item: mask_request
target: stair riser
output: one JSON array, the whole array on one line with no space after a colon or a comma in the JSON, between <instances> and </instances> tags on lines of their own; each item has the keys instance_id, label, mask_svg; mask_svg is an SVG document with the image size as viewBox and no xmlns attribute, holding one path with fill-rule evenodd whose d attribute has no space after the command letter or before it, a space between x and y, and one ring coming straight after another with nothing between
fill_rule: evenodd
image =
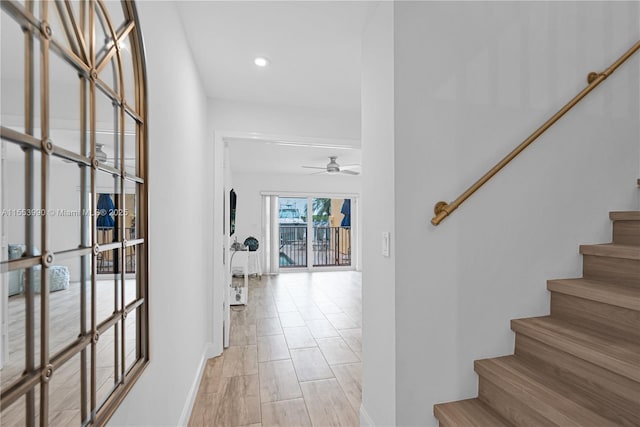
<instances>
[{"instance_id":1,"label":"stair riser","mask_svg":"<svg viewBox=\"0 0 640 427\"><path fill-rule=\"evenodd\" d=\"M593 280L608 281L617 284L631 286L640 286L640 261L631 259L617 258L589 255L583 255L583 274L584 278Z\"/></svg>"},{"instance_id":2,"label":"stair riser","mask_svg":"<svg viewBox=\"0 0 640 427\"><path fill-rule=\"evenodd\" d=\"M478 398L480 399L508 421L520 427L530 427L549 426L551 425L548 420L533 410L515 395L502 389L501 385L497 385L483 377L479 376Z\"/></svg>"},{"instance_id":3,"label":"stair riser","mask_svg":"<svg viewBox=\"0 0 640 427\"><path fill-rule=\"evenodd\" d=\"M640 221L613 221L613 242L619 244L627 245L640 246Z\"/></svg>"},{"instance_id":4,"label":"stair riser","mask_svg":"<svg viewBox=\"0 0 640 427\"><path fill-rule=\"evenodd\" d=\"M587 406L593 411L616 421L620 426L640 426L640 383L634 381L595 365L521 334L516 334L515 355L535 365L540 371L553 376L565 382L573 385L579 393L589 397L591 402L600 402L598 406Z\"/></svg>"},{"instance_id":5,"label":"stair riser","mask_svg":"<svg viewBox=\"0 0 640 427\"><path fill-rule=\"evenodd\" d=\"M551 316L511 320L511 328L516 334L514 355L474 361L474 368L479 377L478 398L437 405L434 411L442 427L488 426L496 423L478 422L478 413L489 414L492 420L505 419L499 423L523 427L553 426L562 427L640 427L640 298L640 211L627 212L609 212L613 225L613 244L589 244L580 246L583 264L583 278L550 280L547 287L551 293Z\"/></svg>"},{"instance_id":6,"label":"stair riser","mask_svg":"<svg viewBox=\"0 0 640 427\"><path fill-rule=\"evenodd\" d=\"M488 426L497 427L513 427L492 410L476 398L453 402L434 405L434 416L438 419L440 426L455 427L484 427Z\"/></svg>"},{"instance_id":7,"label":"stair riser","mask_svg":"<svg viewBox=\"0 0 640 427\"><path fill-rule=\"evenodd\" d=\"M636 311L612 305L602 303L556 292L551 292L551 315L556 318L566 320L577 325L583 326L624 339L636 342L640 342L640 311Z\"/></svg>"}]
</instances>

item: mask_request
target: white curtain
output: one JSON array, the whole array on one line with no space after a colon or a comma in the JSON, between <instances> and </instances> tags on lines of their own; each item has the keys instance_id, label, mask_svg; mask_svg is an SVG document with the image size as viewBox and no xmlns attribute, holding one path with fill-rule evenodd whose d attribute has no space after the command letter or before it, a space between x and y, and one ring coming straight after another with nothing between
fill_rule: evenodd
<instances>
[{"instance_id":1,"label":"white curtain","mask_svg":"<svg viewBox=\"0 0 640 427\"><path fill-rule=\"evenodd\" d=\"M279 199L277 195L263 194L263 207L262 224L264 239L264 245L263 274L277 274L279 271L279 256L280 250L279 227Z\"/></svg>"}]
</instances>

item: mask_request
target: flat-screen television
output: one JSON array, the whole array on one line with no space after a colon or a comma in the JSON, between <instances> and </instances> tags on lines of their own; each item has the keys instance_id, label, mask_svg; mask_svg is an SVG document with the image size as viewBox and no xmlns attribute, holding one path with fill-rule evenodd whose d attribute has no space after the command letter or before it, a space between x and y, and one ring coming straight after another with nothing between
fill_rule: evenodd
<instances>
[{"instance_id":1,"label":"flat-screen television","mask_svg":"<svg viewBox=\"0 0 640 427\"><path fill-rule=\"evenodd\" d=\"M237 195L233 188L230 192L230 235L233 235L235 232L236 210L237 200Z\"/></svg>"}]
</instances>

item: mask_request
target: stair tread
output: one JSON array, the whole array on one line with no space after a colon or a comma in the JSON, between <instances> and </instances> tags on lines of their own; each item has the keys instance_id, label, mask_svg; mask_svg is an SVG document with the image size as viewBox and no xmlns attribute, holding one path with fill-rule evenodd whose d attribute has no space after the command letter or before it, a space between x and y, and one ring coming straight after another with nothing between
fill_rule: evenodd
<instances>
[{"instance_id":1,"label":"stair tread","mask_svg":"<svg viewBox=\"0 0 640 427\"><path fill-rule=\"evenodd\" d=\"M580 253L583 255L591 255L625 259L640 260L640 246L623 245L612 243L608 243L606 244L580 245Z\"/></svg>"},{"instance_id":2,"label":"stair tread","mask_svg":"<svg viewBox=\"0 0 640 427\"><path fill-rule=\"evenodd\" d=\"M618 426L618 423L606 418L584 406L584 398L571 391L565 384L550 376L536 371L535 366L528 364L514 355L475 361L475 370L481 377L497 385L506 383L511 386L505 391L547 418L553 425L578 427L595 426L601 427ZM571 398L572 397L583 401L579 403Z\"/></svg>"},{"instance_id":3,"label":"stair tread","mask_svg":"<svg viewBox=\"0 0 640 427\"><path fill-rule=\"evenodd\" d=\"M483 427L487 426L498 427L509 427L512 425L503 418L487 405L477 398L458 401L434 405L434 414L439 421L448 427Z\"/></svg>"},{"instance_id":4,"label":"stair tread","mask_svg":"<svg viewBox=\"0 0 640 427\"><path fill-rule=\"evenodd\" d=\"M613 211L609 213L610 219L614 221L640 221L640 211Z\"/></svg>"},{"instance_id":5,"label":"stair tread","mask_svg":"<svg viewBox=\"0 0 640 427\"><path fill-rule=\"evenodd\" d=\"M586 299L633 310L640 311L640 288L614 284L607 282L592 280L581 278L576 278L572 279L563 279L549 280L547 283L547 290Z\"/></svg>"},{"instance_id":6,"label":"stair tread","mask_svg":"<svg viewBox=\"0 0 640 427\"><path fill-rule=\"evenodd\" d=\"M564 321L547 316L522 319L511 320L511 329L515 332L523 334L538 340L581 359L602 367L618 374L640 382L640 344L619 339L571 324Z\"/></svg>"}]
</instances>

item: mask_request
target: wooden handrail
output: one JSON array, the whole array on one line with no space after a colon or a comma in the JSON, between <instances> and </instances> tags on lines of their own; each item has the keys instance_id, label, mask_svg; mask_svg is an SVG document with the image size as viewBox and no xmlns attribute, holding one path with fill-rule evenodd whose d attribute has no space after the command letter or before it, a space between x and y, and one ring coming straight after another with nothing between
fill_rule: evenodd
<instances>
[{"instance_id":1,"label":"wooden handrail","mask_svg":"<svg viewBox=\"0 0 640 427\"><path fill-rule=\"evenodd\" d=\"M609 67L604 71L600 73L592 72L587 76L588 85L564 106L499 162L470 187L451 203L441 201L437 203L434 208L434 216L430 222L435 226L439 224L473 194L548 129L562 117L603 81L608 77L631 56L640 49L640 41L638 41Z\"/></svg>"}]
</instances>

